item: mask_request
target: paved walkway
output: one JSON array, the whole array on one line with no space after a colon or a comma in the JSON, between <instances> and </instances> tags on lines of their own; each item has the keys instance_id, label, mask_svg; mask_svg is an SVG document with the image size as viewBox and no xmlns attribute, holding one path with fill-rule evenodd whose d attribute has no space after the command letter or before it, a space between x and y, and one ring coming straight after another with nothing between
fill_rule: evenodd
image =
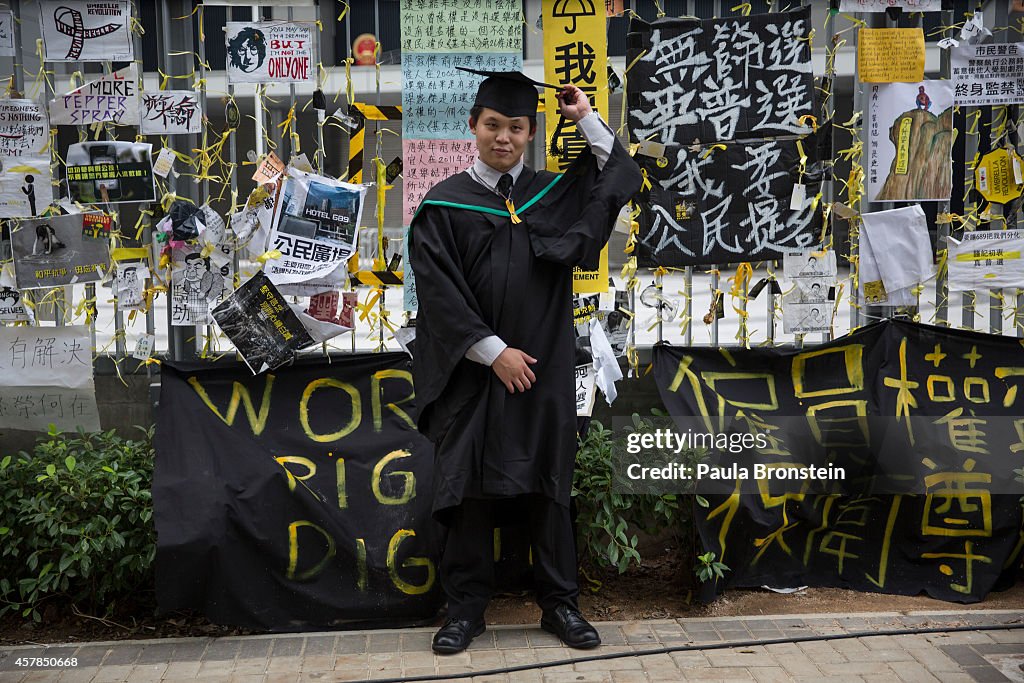
<instances>
[{"instance_id":1,"label":"paved walkway","mask_svg":"<svg viewBox=\"0 0 1024 683\"><path fill-rule=\"evenodd\" d=\"M201 680L240 683L298 683L306 681L344 681L488 671L495 668L677 646L702 646L735 642L924 628L972 628L1004 624L1017 625L1014 629L859 637L837 640L730 647L590 661L498 675L467 677L459 680L557 683L710 680L779 681L928 681L1024 681L1024 609L1011 611L962 611L691 619L598 623L605 645L591 652L571 651L536 626L493 626L463 654L437 657L428 649L433 629L386 630L214 638L191 638L43 646L0 647L0 683L158 681L177 682ZM77 665L53 666L51 660L74 658Z\"/></svg>"}]
</instances>

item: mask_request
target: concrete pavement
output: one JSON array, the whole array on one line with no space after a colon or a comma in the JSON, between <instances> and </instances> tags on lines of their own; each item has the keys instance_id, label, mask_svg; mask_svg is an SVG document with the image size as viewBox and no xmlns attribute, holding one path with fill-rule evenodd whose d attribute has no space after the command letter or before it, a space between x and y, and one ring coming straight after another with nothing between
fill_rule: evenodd
<instances>
[{"instance_id":1,"label":"concrete pavement","mask_svg":"<svg viewBox=\"0 0 1024 683\"><path fill-rule=\"evenodd\" d=\"M344 681L481 672L506 667L626 652L626 657L466 678L460 680L556 683L709 680L778 681L904 681L980 682L1024 680L1024 607L1020 610L995 610L710 618L596 623L605 644L595 651L570 651L536 625L491 627L464 653L442 658L429 650L432 628L127 641L41 646L0 647L0 683L55 681L62 683L225 681L233 683L298 683L306 681ZM747 642L894 630L909 631L918 628L968 628L961 632L875 636L776 644L751 644ZM735 647L635 656L638 651L677 646L700 647L742 641ZM1007 624L1009 630L977 630Z\"/></svg>"}]
</instances>

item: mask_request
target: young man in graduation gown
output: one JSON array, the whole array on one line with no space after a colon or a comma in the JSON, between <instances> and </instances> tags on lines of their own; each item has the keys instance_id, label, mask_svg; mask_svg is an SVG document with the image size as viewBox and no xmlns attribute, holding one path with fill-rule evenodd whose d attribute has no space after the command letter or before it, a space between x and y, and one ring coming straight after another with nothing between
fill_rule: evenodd
<instances>
[{"instance_id":1,"label":"young man in graduation gown","mask_svg":"<svg viewBox=\"0 0 1024 683\"><path fill-rule=\"evenodd\" d=\"M497 507L510 508L529 525L537 599L543 611L541 626L575 648L599 646L600 636L579 612L576 553L569 506L577 447L574 372L575 347L572 308L572 267L594 270L621 208L642 186L640 170L579 89L568 85L559 95L560 113L575 124L589 145L562 175L530 169L522 161L526 146L535 136L538 95L533 81L516 72L486 72L468 121L479 151L474 166L439 183L427 193L412 222L410 258L416 277L419 303L413 374L421 411L418 428L436 444L433 515L448 528L439 573L448 602L448 620L433 638L433 649L440 653L459 653L484 631L484 611L494 590L493 535Z\"/></svg>"}]
</instances>

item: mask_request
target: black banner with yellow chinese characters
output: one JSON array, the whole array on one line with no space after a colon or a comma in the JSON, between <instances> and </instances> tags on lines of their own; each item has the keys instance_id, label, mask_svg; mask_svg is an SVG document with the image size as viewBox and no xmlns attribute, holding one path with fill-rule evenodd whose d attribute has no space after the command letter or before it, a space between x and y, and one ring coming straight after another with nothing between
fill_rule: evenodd
<instances>
[{"instance_id":1,"label":"black banner with yellow chinese characters","mask_svg":"<svg viewBox=\"0 0 1024 683\"><path fill-rule=\"evenodd\" d=\"M153 492L158 540L156 566L158 600L162 610L185 608L197 609L214 622L270 631L301 630L360 623L387 625L410 624L435 617L441 604L436 568L438 535L430 515L433 447L415 430L414 392L406 353L383 353L328 360L309 360L253 377L241 364L163 364L157 431L157 456Z\"/></svg>"},{"instance_id":2,"label":"black banner with yellow chinese characters","mask_svg":"<svg viewBox=\"0 0 1024 683\"><path fill-rule=\"evenodd\" d=\"M935 598L963 602L981 601L990 590L1008 587L1018 570L1024 545L1019 476L1014 473L1024 455L1024 396L1017 395L1024 382L1024 349L1017 339L890 320L866 327L834 341L806 350L655 347L654 372L665 406L679 425L696 420L710 433L727 423L742 423L750 433L766 435L766 441L735 456L716 490L697 481L711 507L697 508L697 524L704 547L730 568L722 587L838 586L859 590L914 595L923 591ZM793 464L821 466L824 480L778 481L764 472L795 471ZM829 480L838 465L846 474Z\"/></svg>"}]
</instances>

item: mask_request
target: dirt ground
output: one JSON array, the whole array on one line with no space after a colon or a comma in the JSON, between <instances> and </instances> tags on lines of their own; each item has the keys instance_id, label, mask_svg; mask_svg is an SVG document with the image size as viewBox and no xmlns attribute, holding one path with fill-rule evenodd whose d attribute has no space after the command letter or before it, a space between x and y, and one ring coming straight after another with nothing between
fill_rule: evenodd
<instances>
[{"instance_id":1,"label":"dirt ground","mask_svg":"<svg viewBox=\"0 0 1024 683\"><path fill-rule=\"evenodd\" d=\"M794 594L780 594L765 590L731 589L709 606L689 601L691 582L689 574L680 571L677 553L667 553L621 575L584 572L581 576L581 609L592 620L610 621L689 617L744 616L779 614L878 612L904 612L924 610L977 609L1024 609L1024 574L1010 590L991 594L982 602L966 605L945 602L921 596L901 596L860 592L831 588L808 589ZM125 606L108 620L77 614L69 607L50 606L43 610L43 623L37 625L12 617L0 618L0 645L31 644L193 636L224 636L251 633L247 630L214 625L194 614L176 613L155 617L152 597L143 596L138 604ZM489 624L526 624L539 621L540 613L531 595L525 594L496 596L486 615Z\"/></svg>"}]
</instances>

